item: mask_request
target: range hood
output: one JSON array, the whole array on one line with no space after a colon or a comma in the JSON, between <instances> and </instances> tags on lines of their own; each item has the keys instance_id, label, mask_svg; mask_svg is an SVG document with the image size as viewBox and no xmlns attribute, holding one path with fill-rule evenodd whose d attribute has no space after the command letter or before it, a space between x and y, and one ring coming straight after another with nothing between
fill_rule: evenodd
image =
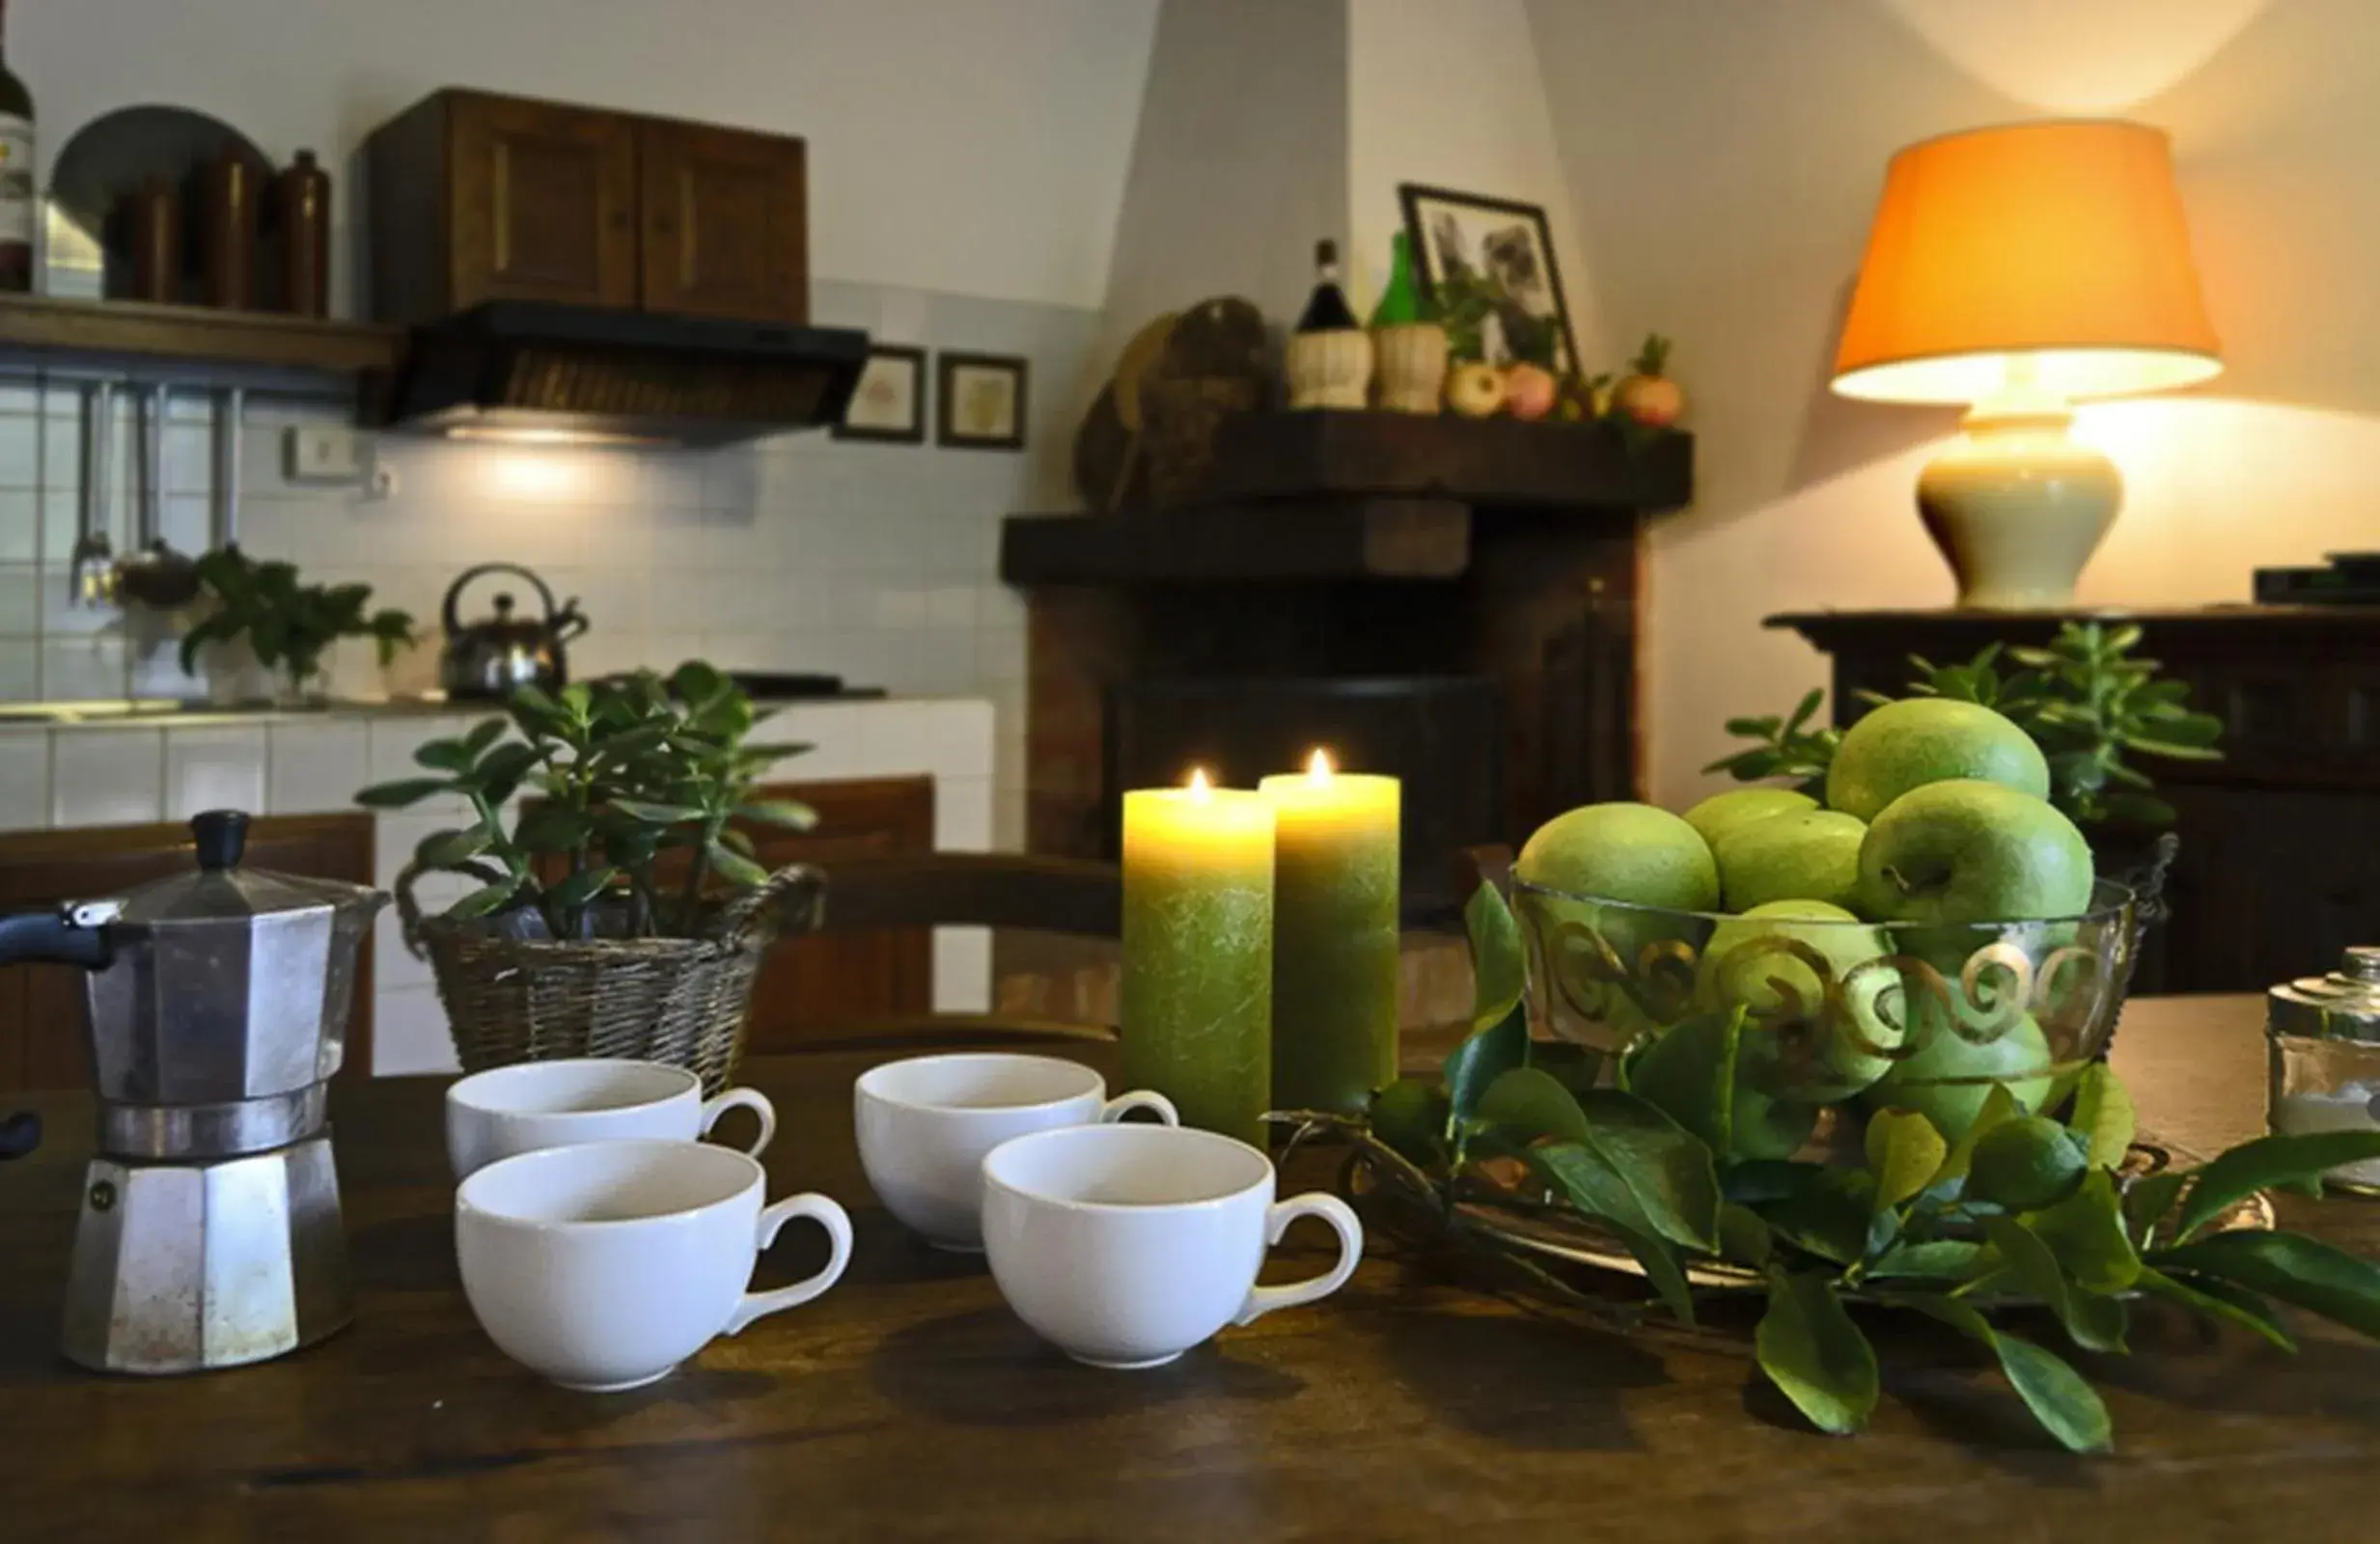
<instances>
[{"instance_id":1,"label":"range hood","mask_svg":"<svg viewBox=\"0 0 2380 1544\"><path fill-rule=\"evenodd\" d=\"M390 427L461 437L558 442L717 445L840 421L869 354L866 332L587 308L540 302L493 301L413 330L377 416Z\"/></svg>"}]
</instances>

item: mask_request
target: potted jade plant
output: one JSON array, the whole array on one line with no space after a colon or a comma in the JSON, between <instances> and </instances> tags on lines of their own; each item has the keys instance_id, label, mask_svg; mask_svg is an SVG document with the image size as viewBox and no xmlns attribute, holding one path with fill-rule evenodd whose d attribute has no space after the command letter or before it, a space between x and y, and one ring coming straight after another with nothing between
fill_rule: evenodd
<instances>
[{"instance_id":1,"label":"potted jade plant","mask_svg":"<svg viewBox=\"0 0 2380 1544\"><path fill-rule=\"evenodd\" d=\"M801 919L819 892L816 873L799 867L767 873L740 823L807 830L816 817L807 806L755 795L761 773L807 746L751 742L760 718L749 699L714 667L690 661L665 679L653 674L570 686L553 695L518 688L495 716L455 738L429 741L415 752L425 775L363 788L357 802L373 810L403 809L434 797L462 797L473 818L426 838L394 886L409 947L429 958L464 1070L554 1057L625 1056L691 1066L714 1091L739 1056L746 1000L759 960L785 923ZM424 916L415 890L422 875L457 873L477 883L437 916Z\"/></svg>"},{"instance_id":2,"label":"potted jade plant","mask_svg":"<svg viewBox=\"0 0 2380 1544\"><path fill-rule=\"evenodd\" d=\"M369 612L371 587L363 584L326 585L303 583L295 566L283 561L255 562L235 545L209 552L197 560L196 568L208 608L183 636L179 653L184 674L198 675L203 655L243 644L258 665L282 676L272 700L289 706L321 698L328 650L342 638L368 637L374 641L383 669L401 648L416 644L413 618L392 607Z\"/></svg>"}]
</instances>

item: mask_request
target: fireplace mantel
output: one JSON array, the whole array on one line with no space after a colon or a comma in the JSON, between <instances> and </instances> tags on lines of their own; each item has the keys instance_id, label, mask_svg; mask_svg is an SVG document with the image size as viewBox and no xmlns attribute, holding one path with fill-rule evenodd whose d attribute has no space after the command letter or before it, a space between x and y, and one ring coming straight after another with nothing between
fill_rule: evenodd
<instances>
[{"instance_id":1,"label":"fireplace mantel","mask_svg":"<svg viewBox=\"0 0 2380 1544\"><path fill-rule=\"evenodd\" d=\"M1217 438L1206 499L1189 507L1101 515L1014 515L1003 526L1002 577L1029 591L1028 841L1036 851L1111 856L1121 787L1180 775L1175 760L1192 757L1235 781L1282 769L1311 735L1427 793L1425 812L1407 811L1408 904L1441 886L1453 853L1423 849L1481 841L1515 842L1543 818L1578 803L1633 796L1639 780L1635 691L1640 541L1646 517L1692 498L1692 438L1628 435L1609 426L1341 412L1257 414L1228 421Z\"/></svg>"}]
</instances>

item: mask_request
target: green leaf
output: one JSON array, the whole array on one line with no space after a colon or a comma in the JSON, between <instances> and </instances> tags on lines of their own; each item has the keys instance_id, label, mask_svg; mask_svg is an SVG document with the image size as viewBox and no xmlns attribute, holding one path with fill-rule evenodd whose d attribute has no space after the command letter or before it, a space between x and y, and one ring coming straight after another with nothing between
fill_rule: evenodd
<instances>
[{"instance_id":1,"label":"green leaf","mask_svg":"<svg viewBox=\"0 0 2380 1544\"><path fill-rule=\"evenodd\" d=\"M1597 1088L1605 1059L1598 1049L1572 1041L1532 1042L1529 1051L1529 1064L1553 1077L1575 1096L1582 1096Z\"/></svg>"},{"instance_id":2,"label":"green leaf","mask_svg":"<svg viewBox=\"0 0 2380 1544\"><path fill-rule=\"evenodd\" d=\"M1796 1193L1759 1209L1777 1234L1814 1255L1840 1265L1850 1265L1868 1255L1880 1230L1888 1242L1893 1219L1874 1206L1875 1179L1863 1171L1803 1166L1808 1172Z\"/></svg>"},{"instance_id":3,"label":"green leaf","mask_svg":"<svg viewBox=\"0 0 2380 1544\"><path fill-rule=\"evenodd\" d=\"M2190 1172L2168 1170L2133 1179L2123 1192L2122 1210L2128 1233L2139 1248L2146 1248L2151 1241L2155 1226L2166 1218L2179 1195L2190 1181Z\"/></svg>"},{"instance_id":4,"label":"green leaf","mask_svg":"<svg viewBox=\"0 0 2380 1544\"><path fill-rule=\"evenodd\" d=\"M449 907L446 915L458 920L466 920L484 916L503 908L520 889L517 881L508 879L469 893Z\"/></svg>"},{"instance_id":5,"label":"green leaf","mask_svg":"<svg viewBox=\"0 0 2380 1544\"><path fill-rule=\"evenodd\" d=\"M1600 1154L1626 1184L1656 1233L1675 1243L1711 1253L1717 1246L1717 1215L1721 1198L1714 1155L1707 1145L1650 1103L1619 1090L1592 1090L1577 1099L1588 1128L1584 1144Z\"/></svg>"},{"instance_id":6,"label":"green leaf","mask_svg":"<svg viewBox=\"0 0 2380 1544\"><path fill-rule=\"evenodd\" d=\"M1719 1254L1726 1259L1757 1269L1766 1266L1774 1253L1774 1234L1760 1215L1748 1207L1730 1201L1722 1201L1718 1214Z\"/></svg>"},{"instance_id":7,"label":"green leaf","mask_svg":"<svg viewBox=\"0 0 2380 1544\"><path fill-rule=\"evenodd\" d=\"M1866 1426L1879 1396L1879 1372L1873 1349L1844 1310L1832 1281L1814 1274L1793 1275L1773 1266L1769 1273L1768 1307L1755 1333L1758 1365L1776 1387L1821 1431L1846 1436Z\"/></svg>"},{"instance_id":8,"label":"green leaf","mask_svg":"<svg viewBox=\"0 0 2380 1544\"><path fill-rule=\"evenodd\" d=\"M551 899L565 908L574 910L584 906L601 893L619 874L619 869L609 866L594 866L572 873L550 888L548 894Z\"/></svg>"},{"instance_id":9,"label":"green leaf","mask_svg":"<svg viewBox=\"0 0 2380 1544\"><path fill-rule=\"evenodd\" d=\"M1822 688L1812 688L1800 701L1785 725L1785 732L1790 733L1800 731L1815 712L1823 702L1824 692Z\"/></svg>"},{"instance_id":10,"label":"green leaf","mask_svg":"<svg viewBox=\"0 0 2380 1544\"><path fill-rule=\"evenodd\" d=\"M2237 1228L2150 1255L2150 1263L2163 1270L2193 1272L2227 1281L2326 1317L2371 1338L2380 1339L2380 1266L2300 1234Z\"/></svg>"},{"instance_id":11,"label":"green leaf","mask_svg":"<svg viewBox=\"0 0 2380 1544\"><path fill-rule=\"evenodd\" d=\"M513 742L495 746L479 761L474 774L482 794L491 806L500 806L510 799L517 789L523 777L542 760L543 753L531 744Z\"/></svg>"},{"instance_id":12,"label":"green leaf","mask_svg":"<svg viewBox=\"0 0 2380 1544\"><path fill-rule=\"evenodd\" d=\"M1975 1147L1981 1137L1993 1127L2023 1113L2005 1085L1995 1083L1989 1089L1971 1126L1949 1150L1934 1181L1963 1179L1969 1172Z\"/></svg>"},{"instance_id":13,"label":"green leaf","mask_svg":"<svg viewBox=\"0 0 2380 1544\"><path fill-rule=\"evenodd\" d=\"M514 839L518 845L533 852L555 854L576 851L593 835L593 823L584 813L566 805L548 802L524 810L515 827Z\"/></svg>"},{"instance_id":14,"label":"green leaf","mask_svg":"<svg viewBox=\"0 0 2380 1544\"><path fill-rule=\"evenodd\" d=\"M436 794L453 790L456 785L449 779L407 779L375 785L358 791L354 797L356 803L368 809L393 809L405 808Z\"/></svg>"},{"instance_id":15,"label":"green leaf","mask_svg":"<svg viewBox=\"0 0 2380 1544\"><path fill-rule=\"evenodd\" d=\"M1889 1304L1922 1312L1988 1347L1997 1357L2005 1376L2041 1426L2069 1450L2084 1453L2108 1451L2112 1444L2112 1423L2102 1401L2087 1381L2061 1358L2030 1341L1995 1331L1981 1313L1965 1302L1934 1294L1906 1293L1888 1296Z\"/></svg>"},{"instance_id":16,"label":"green leaf","mask_svg":"<svg viewBox=\"0 0 2380 1544\"><path fill-rule=\"evenodd\" d=\"M2124 1352L2125 1316L2121 1300L2086 1293L2073 1285L2046 1242L2006 1216L1989 1216L1980 1225L2020 1286L2039 1299L2053 1311L2076 1344L2088 1350Z\"/></svg>"},{"instance_id":17,"label":"green leaf","mask_svg":"<svg viewBox=\"0 0 2380 1544\"><path fill-rule=\"evenodd\" d=\"M415 849L415 862L425 868L449 868L464 863L484 852L492 844L493 835L483 826L466 829L441 831L424 839Z\"/></svg>"},{"instance_id":18,"label":"green leaf","mask_svg":"<svg viewBox=\"0 0 2380 1544\"><path fill-rule=\"evenodd\" d=\"M1660 1043L1669 1054L1674 1075L1657 1078L1657 1096L1650 1100L1716 1152L1730 1152L1734 1145L1734 1097L1746 1009L1739 1002L1724 1011L1698 1014L1677 1022L1662 1033Z\"/></svg>"},{"instance_id":19,"label":"green leaf","mask_svg":"<svg viewBox=\"0 0 2380 1544\"><path fill-rule=\"evenodd\" d=\"M489 718L477 723L463 737L462 743L474 761L506 733L509 727L508 722L501 718Z\"/></svg>"},{"instance_id":20,"label":"green leaf","mask_svg":"<svg viewBox=\"0 0 2380 1544\"><path fill-rule=\"evenodd\" d=\"M1589 1140L1589 1123L1574 1094L1553 1076L1534 1066L1520 1066L1501 1074L1483 1092L1474 1117L1517 1148L1545 1136L1577 1143Z\"/></svg>"},{"instance_id":21,"label":"green leaf","mask_svg":"<svg viewBox=\"0 0 2380 1544\"><path fill-rule=\"evenodd\" d=\"M1997 1254L1986 1245L1964 1239L1942 1239L1898 1244L1868 1265L1864 1274L1868 1280L1929 1280L1961 1282L1979 1279L1999 1264Z\"/></svg>"},{"instance_id":22,"label":"green leaf","mask_svg":"<svg viewBox=\"0 0 2380 1544\"><path fill-rule=\"evenodd\" d=\"M2114 1171L2121 1167L2135 1134L2135 1112L2129 1094L2114 1072L2104 1062L2092 1062L2082 1070L2074 1094L2074 1109L2067 1126L2088 1144L2088 1161L2095 1168Z\"/></svg>"},{"instance_id":23,"label":"green leaf","mask_svg":"<svg viewBox=\"0 0 2380 1544\"><path fill-rule=\"evenodd\" d=\"M748 888L765 884L769 872L759 864L718 841L707 843L706 849L713 871L733 884Z\"/></svg>"},{"instance_id":24,"label":"green leaf","mask_svg":"<svg viewBox=\"0 0 2380 1544\"><path fill-rule=\"evenodd\" d=\"M2087 1292L2117 1293L2132 1286L2141 1270L2141 1260L2125 1231L2111 1172L2093 1169L2072 1195L2052 1206L2021 1219L2019 1224L2046 1245L2067 1276Z\"/></svg>"},{"instance_id":25,"label":"green leaf","mask_svg":"<svg viewBox=\"0 0 2380 1544\"><path fill-rule=\"evenodd\" d=\"M1520 1003L1525 987L1524 952L1518 924L1505 899L1492 884L1483 881L1465 905L1464 919L1475 976L1472 1026L1475 1033L1502 1024Z\"/></svg>"},{"instance_id":26,"label":"green leaf","mask_svg":"<svg viewBox=\"0 0 2380 1544\"><path fill-rule=\"evenodd\" d=\"M641 820L657 824L672 825L704 819L705 812L699 807L619 796L611 801L612 806Z\"/></svg>"},{"instance_id":27,"label":"green leaf","mask_svg":"<svg viewBox=\"0 0 2380 1544\"><path fill-rule=\"evenodd\" d=\"M808 805L789 800L764 799L745 802L734 810L736 818L796 831L809 831L817 823L816 812Z\"/></svg>"},{"instance_id":28,"label":"green leaf","mask_svg":"<svg viewBox=\"0 0 2380 1544\"><path fill-rule=\"evenodd\" d=\"M2144 1264L2136 1282L2145 1292L2172 1300L2199 1313L2247 1329L2285 1352L2295 1353L2297 1344L2274 1317L2269 1305L2258 1295L2215 1278L2198 1278L2186 1282Z\"/></svg>"},{"instance_id":29,"label":"green leaf","mask_svg":"<svg viewBox=\"0 0 2380 1544\"><path fill-rule=\"evenodd\" d=\"M1448 1058L1442 1073L1449 1094L1449 1141L1459 1126L1471 1119L1485 1089L1506 1072L1524 1064L1528 1054L1528 1030L1524 1011L1516 1006L1492 1027L1473 1032Z\"/></svg>"},{"instance_id":30,"label":"green leaf","mask_svg":"<svg viewBox=\"0 0 2380 1544\"><path fill-rule=\"evenodd\" d=\"M2304 1187L2318 1195L2322 1172L2341 1165L2380 1157L2380 1131L2336 1131L2298 1135L2275 1135L2256 1139L2229 1149L2200 1170L2183 1201L2175 1236L2184 1241L2235 1203L2261 1190L2279 1187Z\"/></svg>"},{"instance_id":31,"label":"green leaf","mask_svg":"<svg viewBox=\"0 0 2380 1544\"><path fill-rule=\"evenodd\" d=\"M1924 1190L1937 1174L1950 1150L1947 1143L1925 1116L1912 1111L1885 1109L1871 1116L1865 1136L1865 1153L1875 1181L1874 1208L1880 1210L1896 1206Z\"/></svg>"},{"instance_id":32,"label":"green leaf","mask_svg":"<svg viewBox=\"0 0 2380 1544\"><path fill-rule=\"evenodd\" d=\"M468 774L477 758L461 739L440 738L427 741L417 746L413 754L414 762L424 767L455 774Z\"/></svg>"}]
</instances>

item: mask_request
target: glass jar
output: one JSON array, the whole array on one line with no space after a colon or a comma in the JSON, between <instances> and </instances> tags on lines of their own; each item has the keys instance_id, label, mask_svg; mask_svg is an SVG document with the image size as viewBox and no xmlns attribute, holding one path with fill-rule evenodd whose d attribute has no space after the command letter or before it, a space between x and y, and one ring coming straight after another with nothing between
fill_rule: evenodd
<instances>
[{"instance_id":1,"label":"glass jar","mask_svg":"<svg viewBox=\"0 0 2380 1544\"><path fill-rule=\"evenodd\" d=\"M2340 1130L2380 1130L2380 946L2349 948L2340 970L2275 986L2268 994L2269 1093L2267 1125L2278 1135ZM2380 1196L2380 1158L2343 1165L2329 1172L2328 1180L2342 1188Z\"/></svg>"}]
</instances>

